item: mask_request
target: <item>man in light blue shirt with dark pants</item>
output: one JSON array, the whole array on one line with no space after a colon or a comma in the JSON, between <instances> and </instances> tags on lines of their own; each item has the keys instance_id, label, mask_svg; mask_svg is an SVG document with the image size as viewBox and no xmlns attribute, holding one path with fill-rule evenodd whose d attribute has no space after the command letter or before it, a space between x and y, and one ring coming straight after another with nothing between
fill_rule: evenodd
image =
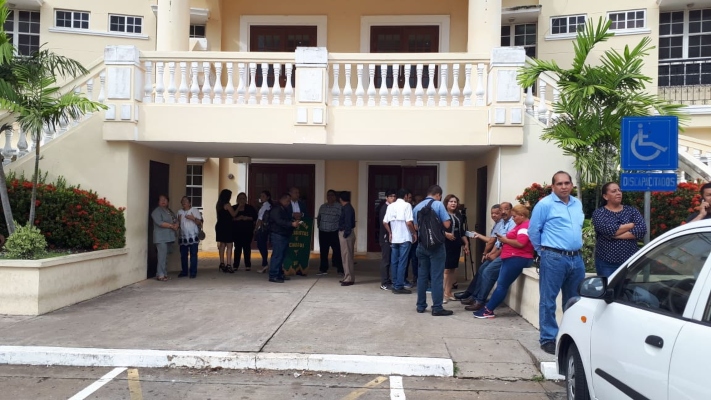
<instances>
[{"instance_id":1,"label":"man in light blue shirt with dark pants","mask_svg":"<svg viewBox=\"0 0 711 400\"><path fill-rule=\"evenodd\" d=\"M581 202L570 194L573 188L572 178L567 172L559 171L552 178L552 193L537 203L533 210L528 231L530 240L540 256L539 315L540 339L541 348L547 353L555 354L555 343L558 332L558 326L556 318L556 300L558 293L562 292L563 306L571 298L578 295L578 286L585 276L585 269L581 253L584 216Z\"/></svg>"},{"instance_id":2,"label":"man in light blue shirt with dark pants","mask_svg":"<svg viewBox=\"0 0 711 400\"><path fill-rule=\"evenodd\" d=\"M443 297L443 277L446 254L445 253L445 245L442 243L433 248L429 249L421 243L418 247L416 251L418 262L417 303L417 313L424 313L427 307L427 300L426 293L428 282L428 277L431 282L431 293L432 301L431 314L434 316L446 316L454 314L451 310L446 310L442 307ZM442 195L442 188L436 184L428 188L427 197L417 205L413 211L414 225L418 230L418 213L430 203L432 208L442 223L442 229L449 228L451 224L450 216L441 201Z\"/></svg>"}]
</instances>

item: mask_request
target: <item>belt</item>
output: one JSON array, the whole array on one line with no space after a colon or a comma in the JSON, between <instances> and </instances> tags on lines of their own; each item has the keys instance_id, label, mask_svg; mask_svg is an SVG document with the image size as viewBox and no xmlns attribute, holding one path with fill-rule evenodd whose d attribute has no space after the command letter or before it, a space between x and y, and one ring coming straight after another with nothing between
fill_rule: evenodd
<instances>
[{"instance_id":1,"label":"belt","mask_svg":"<svg viewBox=\"0 0 711 400\"><path fill-rule=\"evenodd\" d=\"M545 251L550 251L561 254L567 256L577 256L581 254L581 250L570 251L553 248L547 247L543 247L541 248Z\"/></svg>"}]
</instances>

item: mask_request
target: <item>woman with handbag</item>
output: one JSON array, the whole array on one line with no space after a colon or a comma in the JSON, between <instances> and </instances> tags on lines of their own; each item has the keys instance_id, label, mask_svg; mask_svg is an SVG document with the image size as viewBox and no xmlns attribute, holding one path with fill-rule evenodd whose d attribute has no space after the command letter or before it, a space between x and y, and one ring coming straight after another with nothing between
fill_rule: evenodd
<instances>
[{"instance_id":1,"label":"woman with handbag","mask_svg":"<svg viewBox=\"0 0 711 400\"><path fill-rule=\"evenodd\" d=\"M153 241L156 246L157 252L157 270L156 279L160 281L168 281L169 279L167 272L167 256L169 248L176 240L176 234L179 228L179 224L173 212L168 208L169 200L167 195L160 195L158 201L158 206L151 212L151 216L153 223Z\"/></svg>"},{"instance_id":2,"label":"woman with handbag","mask_svg":"<svg viewBox=\"0 0 711 400\"><path fill-rule=\"evenodd\" d=\"M190 199L185 195L181 200L182 209L177 212L178 219L180 226L180 240L179 238L181 261L181 272L178 276L179 278L184 277L189 275L191 279L196 277L198 260L198 247L200 238L201 228L203 223L201 214L198 210L192 207ZM190 267L188 271L188 254L190 257Z\"/></svg>"}]
</instances>

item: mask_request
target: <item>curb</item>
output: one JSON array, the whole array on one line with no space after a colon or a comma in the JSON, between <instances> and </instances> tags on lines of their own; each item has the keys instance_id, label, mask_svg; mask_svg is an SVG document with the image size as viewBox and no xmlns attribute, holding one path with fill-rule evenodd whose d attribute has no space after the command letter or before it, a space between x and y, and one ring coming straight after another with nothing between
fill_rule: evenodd
<instances>
[{"instance_id":1,"label":"curb","mask_svg":"<svg viewBox=\"0 0 711 400\"><path fill-rule=\"evenodd\" d=\"M199 369L211 368L264 370L295 370L343 373L439 377L453 377L453 360L442 358L317 354L237 352L150 350L48 347L32 346L0 346L0 364L33 365L50 365L84 367L121 367L172 368L183 367Z\"/></svg>"},{"instance_id":2,"label":"curb","mask_svg":"<svg viewBox=\"0 0 711 400\"><path fill-rule=\"evenodd\" d=\"M540 369L542 374L546 380L551 380L562 381L566 380L564 376L559 374L557 368L556 362L540 362Z\"/></svg>"}]
</instances>

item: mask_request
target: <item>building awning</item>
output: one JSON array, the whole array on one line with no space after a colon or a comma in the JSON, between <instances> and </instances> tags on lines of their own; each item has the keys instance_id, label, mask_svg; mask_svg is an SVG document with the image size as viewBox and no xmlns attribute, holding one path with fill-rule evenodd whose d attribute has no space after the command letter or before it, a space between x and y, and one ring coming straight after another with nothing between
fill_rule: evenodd
<instances>
[{"instance_id":1,"label":"building awning","mask_svg":"<svg viewBox=\"0 0 711 400\"><path fill-rule=\"evenodd\" d=\"M537 22L541 11L541 5L529 5L527 6L520 6L505 8L502 9L501 16L502 20L501 21L503 25L526 23L533 23Z\"/></svg>"},{"instance_id":2,"label":"building awning","mask_svg":"<svg viewBox=\"0 0 711 400\"><path fill-rule=\"evenodd\" d=\"M196 8L190 7L190 24L197 25L205 25L209 19L210 12L209 9L203 8ZM150 6L157 18L158 10L158 5L156 4Z\"/></svg>"}]
</instances>

